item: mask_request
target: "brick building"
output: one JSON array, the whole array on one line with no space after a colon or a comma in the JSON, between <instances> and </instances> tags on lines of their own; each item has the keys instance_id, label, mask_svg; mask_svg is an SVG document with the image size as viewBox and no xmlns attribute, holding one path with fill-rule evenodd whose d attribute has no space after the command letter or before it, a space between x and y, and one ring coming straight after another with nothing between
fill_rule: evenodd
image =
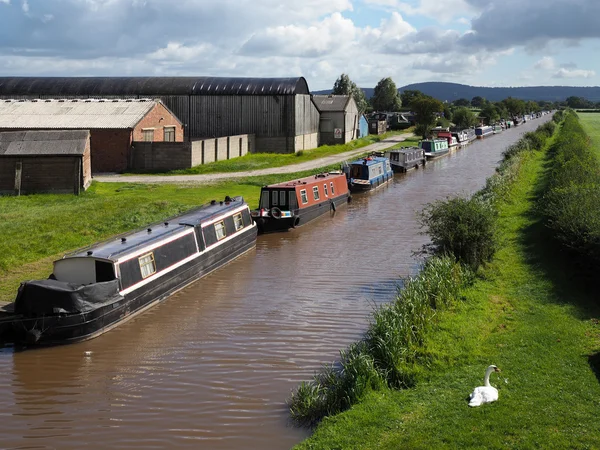
<instances>
[{"instance_id":1,"label":"brick building","mask_svg":"<svg viewBox=\"0 0 600 450\"><path fill-rule=\"evenodd\" d=\"M46 100L0 100L0 131L35 130L90 130L91 168L92 172L118 172L129 168L132 143L136 141L157 142L183 142L183 125L172 112L158 100L140 99L70 99L60 100L48 99Z\"/></svg>"}]
</instances>

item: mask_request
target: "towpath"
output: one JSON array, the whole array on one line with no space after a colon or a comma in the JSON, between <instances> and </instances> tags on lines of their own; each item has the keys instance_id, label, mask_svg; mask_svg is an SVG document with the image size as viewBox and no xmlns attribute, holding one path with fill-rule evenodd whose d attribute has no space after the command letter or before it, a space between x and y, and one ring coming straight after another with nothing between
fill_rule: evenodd
<instances>
[{"instance_id":1,"label":"towpath","mask_svg":"<svg viewBox=\"0 0 600 450\"><path fill-rule=\"evenodd\" d=\"M294 173L316 169L345 161L362 154L375 151L383 151L399 143L412 136L412 133L404 133L406 134L395 135L373 144L346 152L309 161L285 166L261 169L243 172L235 172L206 174L184 175L130 175L108 174L98 174L93 177L94 181L107 182L150 183L200 184L203 184L246 177L276 174Z\"/></svg>"}]
</instances>

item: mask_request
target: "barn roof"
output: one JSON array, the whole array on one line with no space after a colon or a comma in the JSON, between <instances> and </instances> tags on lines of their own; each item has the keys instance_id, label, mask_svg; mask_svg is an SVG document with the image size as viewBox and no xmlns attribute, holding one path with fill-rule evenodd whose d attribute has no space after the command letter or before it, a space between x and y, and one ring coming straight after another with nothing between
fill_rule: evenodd
<instances>
[{"instance_id":1,"label":"barn roof","mask_svg":"<svg viewBox=\"0 0 600 450\"><path fill-rule=\"evenodd\" d=\"M0 97L17 96L88 97L123 96L211 95L281 95L310 94L307 83L304 77L287 78L236 78L214 77L0 77Z\"/></svg>"},{"instance_id":2,"label":"barn roof","mask_svg":"<svg viewBox=\"0 0 600 450\"><path fill-rule=\"evenodd\" d=\"M317 108L320 112L329 111L344 111L349 103L350 97L349 95L313 95L313 100Z\"/></svg>"},{"instance_id":3,"label":"barn roof","mask_svg":"<svg viewBox=\"0 0 600 450\"><path fill-rule=\"evenodd\" d=\"M146 99L140 100L119 100L115 99L107 100L98 100L86 99L84 100L0 100L0 129L129 129L133 128L159 101Z\"/></svg>"},{"instance_id":4,"label":"barn roof","mask_svg":"<svg viewBox=\"0 0 600 450\"><path fill-rule=\"evenodd\" d=\"M85 130L63 130L59 131L32 131L0 132L0 156L28 156L39 155L52 156L83 155L85 151L89 137L89 131Z\"/></svg>"}]
</instances>

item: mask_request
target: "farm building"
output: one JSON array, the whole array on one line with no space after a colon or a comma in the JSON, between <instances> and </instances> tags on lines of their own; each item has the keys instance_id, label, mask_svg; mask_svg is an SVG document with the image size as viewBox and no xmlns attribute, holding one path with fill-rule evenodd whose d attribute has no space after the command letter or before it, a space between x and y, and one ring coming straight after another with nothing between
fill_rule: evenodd
<instances>
[{"instance_id":1,"label":"farm building","mask_svg":"<svg viewBox=\"0 0 600 450\"><path fill-rule=\"evenodd\" d=\"M131 154L131 149L133 141L146 141L161 142L166 141L179 142L183 140L183 125L160 101L145 99L135 99L123 100L115 99L105 100L85 99L55 100L0 100L0 131L35 130L68 130L81 129L90 131L91 151L91 168L93 173L123 171L128 167Z\"/></svg>"},{"instance_id":2,"label":"farm building","mask_svg":"<svg viewBox=\"0 0 600 450\"><path fill-rule=\"evenodd\" d=\"M76 78L54 77L43 78L33 77L0 77L0 98L158 98L185 124L185 140L243 135L253 135L255 140L252 144L253 151L262 152L293 153L300 150L315 148L318 144L319 114L311 98L307 83L303 77L291 78L229 78L207 77L80 77Z\"/></svg>"},{"instance_id":3,"label":"farm building","mask_svg":"<svg viewBox=\"0 0 600 450\"><path fill-rule=\"evenodd\" d=\"M357 106L352 96L346 95L314 95L313 100L320 113L320 145L344 144L357 138L359 133L359 115Z\"/></svg>"},{"instance_id":4,"label":"farm building","mask_svg":"<svg viewBox=\"0 0 600 450\"><path fill-rule=\"evenodd\" d=\"M73 130L69 131L34 131L0 132L0 193L27 193L50 192L62 193L66 192L78 194L89 187L91 180L90 145L90 132L86 130Z\"/></svg>"}]
</instances>

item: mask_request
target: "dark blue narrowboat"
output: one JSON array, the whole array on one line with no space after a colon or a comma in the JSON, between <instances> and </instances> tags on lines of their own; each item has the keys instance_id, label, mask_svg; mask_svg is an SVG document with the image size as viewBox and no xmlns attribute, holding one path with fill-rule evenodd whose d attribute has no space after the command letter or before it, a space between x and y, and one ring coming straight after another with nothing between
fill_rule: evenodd
<instances>
[{"instance_id":1,"label":"dark blue narrowboat","mask_svg":"<svg viewBox=\"0 0 600 450\"><path fill-rule=\"evenodd\" d=\"M393 177L393 172L389 159L385 157L372 155L358 160L351 163L345 169L348 179L348 186L351 192L367 191L378 187L390 181Z\"/></svg>"},{"instance_id":2,"label":"dark blue narrowboat","mask_svg":"<svg viewBox=\"0 0 600 450\"><path fill-rule=\"evenodd\" d=\"M115 327L163 300L178 290L213 271L253 248L256 244L257 228L252 220L248 206L241 197L226 197L224 201L215 201L179 216L118 237L66 256L54 263L54 270L49 279L21 282L13 308L11 341L18 345L48 345L72 343L93 338Z\"/></svg>"}]
</instances>

